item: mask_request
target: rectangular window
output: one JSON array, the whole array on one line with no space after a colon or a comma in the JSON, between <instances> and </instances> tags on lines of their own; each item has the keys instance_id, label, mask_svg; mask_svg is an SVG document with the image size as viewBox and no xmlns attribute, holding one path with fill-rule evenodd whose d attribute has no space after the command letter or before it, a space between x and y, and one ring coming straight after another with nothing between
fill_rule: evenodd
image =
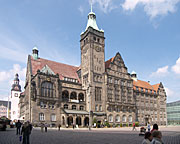
<instances>
[{"instance_id":1,"label":"rectangular window","mask_svg":"<svg viewBox=\"0 0 180 144\"><path fill-rule=\"evenodd\" d=\"M51 116L51 121L56 121L56 116L57 115L53 114Z\"/></svg>"},{"instance_id":2,"label":"rectangular window","mask_svg":"<svg viewBox=\"0 0 180 144\"><path fill-rule=\"evenodd\" d=\"M98 111L98 105L95 106L95 111Z\"/></svg>"},{"instance_id":3,"label":"rectangular window","mask_svg":"<svg viewBox=\"0 0 180 144\"><path fill-rule=\"evenodd\" d=\"M101 98L102 88L98 87L95 87L95 101L101 101Z\"/></svg>"}]
</instances>

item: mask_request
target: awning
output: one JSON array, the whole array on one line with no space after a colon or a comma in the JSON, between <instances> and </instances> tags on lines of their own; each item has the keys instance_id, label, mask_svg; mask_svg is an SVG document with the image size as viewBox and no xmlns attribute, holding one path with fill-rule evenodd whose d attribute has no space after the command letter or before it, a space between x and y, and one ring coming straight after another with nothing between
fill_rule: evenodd
<instances>
[{"instance_id":1,"label":"awning","mask_svg":"<svg viewBox=\"0 0 180 144\"><path fill-rule=\"evenodd\" d=\"M106 113L102 112L93 112L93 115L102 116L106 116Z\"/></svg>"},{"instance_id":2,"label":"awning","mask_svg":"<svg viewBox=\"0 0 180 144\"><path fill-rule=\"evenodd\" d=\"M72 110L64 109L64 112L67 114L76 114L87 115L90 114L86 111L82 111L84 110L81 111L77 110Z\"/></svg>"}]
</instances>

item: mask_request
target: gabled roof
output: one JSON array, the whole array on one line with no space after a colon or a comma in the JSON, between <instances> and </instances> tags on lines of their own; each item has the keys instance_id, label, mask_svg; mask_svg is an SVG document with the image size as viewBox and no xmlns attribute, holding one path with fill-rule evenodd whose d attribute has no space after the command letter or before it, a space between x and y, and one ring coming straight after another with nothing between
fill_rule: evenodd
<instances>
[{"instance_id":1,"label":"gabled roof","mask_svg":"<svg viewBox=\"0 0 180 144\"><path fill-rule=\"evenodd\" d=\"M109 68L110 64L110 63L114 61L115 56L111 58L105 62L105 69Z\"/></svg>"},{"instance_id":2,"label":"gabled roof","mask_svg":"<svg viewBox=\"0 0 180 144\"><path fill-rule=\"evenodd\" d=\"M77 71L79 67L69 65L61 63L60 63L53 61L41 58L39 58L36 60L35 61L31 55L31 63L32 71L32 75L35 75L37 72L37 70L40 70L47 65L55 74L59 74L59 76L60 80L64 80L64 77L76 79L80 82L80 80L78 76Z\"/></svg>"}]
</instances>

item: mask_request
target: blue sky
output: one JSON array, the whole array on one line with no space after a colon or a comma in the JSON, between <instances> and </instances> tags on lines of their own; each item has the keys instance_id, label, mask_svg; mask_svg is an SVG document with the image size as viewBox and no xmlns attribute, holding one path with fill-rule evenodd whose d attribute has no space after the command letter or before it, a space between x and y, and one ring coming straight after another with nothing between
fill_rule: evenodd
<instances>
[{"instance_id":1,"label":"blue sky","mask_svg":"<svg viewBox=\"0 0 180 144\"><path fill-rule=\"evenodd\" d=\"M93 6L93 10L96 14L98 27L104 30L106 39L105 44L105 58L106 60L112 57L119 51L124 60L129 72L136 71L138 75L138 79L149 81L153 84L161 82L164 84L168 97L168 102L180 100L180 0L138 0L134 1L130 0L92 0ZM7 95L9 95L11 86L15 73L19 72L22 87L24 86L27 58L28 54L31 54L33 46L37 46L41 57L60 62L73 65L80 65L80 33L85 30L87 22L87 16L90 10L89 0L16 0L0 0L0 48L1 52L0 57L0 99L7 99Z\"/></svg>"}]
</instances>

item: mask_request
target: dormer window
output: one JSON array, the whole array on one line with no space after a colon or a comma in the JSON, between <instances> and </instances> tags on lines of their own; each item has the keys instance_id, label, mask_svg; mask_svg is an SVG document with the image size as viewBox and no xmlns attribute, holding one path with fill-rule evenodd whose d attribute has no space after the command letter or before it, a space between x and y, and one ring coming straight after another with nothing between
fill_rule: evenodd
<instances>
[{"instance_id":1,"label":"dormer window","mask_svg":"<svg viewBox=\"0 0 180 144\"><path fill-rule=\"evenodd\" d=\"M137 86L136 89L137 90L139 90Z\"/></svg>"},{"instance_id":2,"label":"dormer window","mask_svg":"<svg viewBox=\"0 0 180 144\"><path fill-rule=\"evenodd\" d=\"M143 92L143 88L141 88L141 92Z\"/></svg>"},{"instance_id":3,"label":"dormer window","mask_svg":"<svg viewBox=\"0 0 180 144\"><path fill-rule=\"evenodd\" d=\"M148 92L147 88L146 90L146 94Z\"/></svg>"}]
</instances>

